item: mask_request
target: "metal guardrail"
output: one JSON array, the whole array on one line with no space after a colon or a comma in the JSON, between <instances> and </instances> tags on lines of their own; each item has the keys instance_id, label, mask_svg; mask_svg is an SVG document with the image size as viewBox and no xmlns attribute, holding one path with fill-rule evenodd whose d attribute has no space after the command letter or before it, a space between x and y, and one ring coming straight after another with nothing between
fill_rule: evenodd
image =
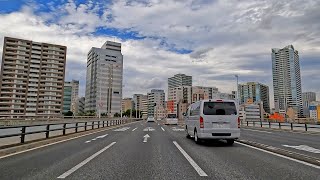
<instances>
[{"instance_id":1,"label":"metal guardrail","mask_svg":"<svg viewBox=\"0 0 320 180\"><path fill-rule=\"evenodd\" d=\"M75 129L74 133L80 132L78 128L84 127L84 130L80 131L83 132L89 130L96 129L98 129L94 127L96 126L99 128L107 127L112 126L123 124L125 124L129 122L132 122L132 119L120 119L116 120L90 121L80 122L60 123L41 124L31 125L11 126L0 126L0 131L6 129L20 129L21 133L15 133L0 135L0 139L12 137L20 136L20 143L25 143L25 139L26 135L42 133L45 133L45 138L49 138L50 136L50 132L57 131L61 131L62 129L62 135L67 135L66 130L69 129ZM39 126L45 127L45 130L27 131L29 128L36 127L41 127ZM62 128L49 128L55 126L57 126L58 125L62 126ZM67 127L68 123L69 125L71 124L75 126ZM135 119L136 121L142 119ZM40 139L44 139L42 138L37 138Z\"/></svg>"},{"instance_id":2,"label":"metal guardrail","mask_svg":"<svg viewBox=\"0 0 320 180\"><path fill-rule=\"evenodd\" d=\"M247 126L252 125L254 127L258 127L256 126L262 127L266 127L271 128L273 126L278 126L279 130L280 129L283 127L290 127L291 130L294 130L294 128L304 128L306 132L308 129L312 129L312 128L316 129L320 129L320 125L314 124L298 123L300 124L295 123L279 122L272 122L254 121L246 121L244 122L242 122L242 126L245 123L246 125Z\"/></svg>"}]
</instances>

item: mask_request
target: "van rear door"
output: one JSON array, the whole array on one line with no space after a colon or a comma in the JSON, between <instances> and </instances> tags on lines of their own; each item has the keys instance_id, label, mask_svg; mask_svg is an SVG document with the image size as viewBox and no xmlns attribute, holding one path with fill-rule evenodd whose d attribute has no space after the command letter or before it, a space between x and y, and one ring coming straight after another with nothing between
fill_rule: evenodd
<instances>
[{"instance_id":1,"label":"van rear door","mask_svg":"<svg viewBox=\"0 0 320 180\"><path fill-rule=\"evenodd\" d=\"M204 120L204 128L207 129L223 129L238 128L238 118L236 105L234 101L230 101L216 100L218 101L214 101L204 102L203 107L203 111L202 115Z\"/></svg>"}]
</instances>

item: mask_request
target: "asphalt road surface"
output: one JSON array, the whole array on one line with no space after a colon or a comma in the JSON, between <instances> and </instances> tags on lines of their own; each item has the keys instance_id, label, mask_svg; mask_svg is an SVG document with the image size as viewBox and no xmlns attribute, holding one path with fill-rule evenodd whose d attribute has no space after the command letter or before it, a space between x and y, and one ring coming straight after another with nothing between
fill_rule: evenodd
<instances>
[{"instance_id":1,"label":"asphalt road surface","mask_svg":"<svg viewBox=\"0 0 320 180\"><path fill-rule=\"evenodd\" d=\"M225 142L221 141L213 141L204 143L200 145L195 144L192 139L187 139L183 128L179 126L165 126L158 122L152 123L141 122L129 124L124 126L71 140L19 154L0 159L0 180L10 179L14 180L21 179L73 179L77 180L98 179L205 179L289 179L301 179L305 180L320 179L320 167L295 161L291 159L285 158L244 145L240 143L236 143L232 146L227 146ZM250 133L254 136L269 134L268 133L249 131L243 130L243 138L250 137Z\"/></svg>"}]
</instances>

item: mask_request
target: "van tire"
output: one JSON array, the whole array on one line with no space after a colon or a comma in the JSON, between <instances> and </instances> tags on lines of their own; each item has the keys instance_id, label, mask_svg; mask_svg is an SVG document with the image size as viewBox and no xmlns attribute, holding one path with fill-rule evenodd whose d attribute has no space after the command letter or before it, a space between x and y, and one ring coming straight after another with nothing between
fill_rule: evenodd
<instances>
[{"instance_id":1,"label":"van tire","mask_svg":"<svg viewBox=\"0 0 320 180\"><path fill-rule=\"evenodd\" d=\"M191 137L188 132L187 125L185 131L186 129L186 138L190 139Z\"/></svg>"},{"instance_id":2,"label":"van tire","mask_svg":"<svg viewBox=\"0 0 320 180\"><path fill-rule=\"evenodd\" d=\"M227 141L227 145L233 145L234 143L234 139L228 139Z\"/></svg>"},{"instance_id":3,"label":"van tire","mask_svg":"<svg viewBox=\"0 0 320 180\"><path fill-rule=\"evenodd\" d=\"M201 140L201 139L198 138L197 131L195 129L194 134L194 142L195 140L196 144L200 144Z\"/></svg>"}]
</instances>

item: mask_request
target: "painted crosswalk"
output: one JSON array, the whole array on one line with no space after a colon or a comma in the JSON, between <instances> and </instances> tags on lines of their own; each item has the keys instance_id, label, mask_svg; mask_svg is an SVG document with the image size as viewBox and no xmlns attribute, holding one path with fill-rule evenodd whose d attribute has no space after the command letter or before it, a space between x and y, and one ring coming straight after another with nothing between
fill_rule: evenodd
<instances>
[{"instance_id":1,"label":"painted crosswalk","mask_svg":"<svg viewBox=\"0 0 320 180\"><path fill-rule=\"evenodd\" d=\"M123 127L118 129L112 130L115 131L122 131L120 132L126 131L131 128L129 127Z\"/></svg>"}]
</instances>

